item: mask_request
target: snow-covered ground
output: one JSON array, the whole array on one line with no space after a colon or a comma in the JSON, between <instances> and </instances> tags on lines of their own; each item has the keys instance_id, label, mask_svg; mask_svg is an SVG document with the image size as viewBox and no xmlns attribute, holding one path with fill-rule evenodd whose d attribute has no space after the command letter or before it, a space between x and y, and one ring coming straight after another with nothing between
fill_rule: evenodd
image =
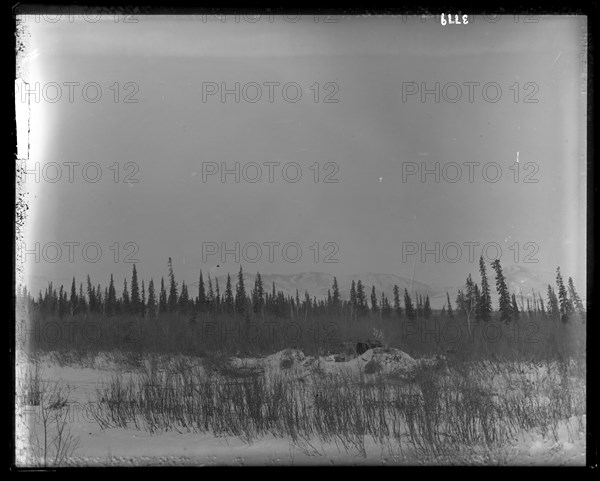
<instances>
[{"instance_id":1,"label":"snow-covered ground","mask_svg":"<svg viewBox=\"0 0 600 481\"><path fill-rule=\"evenodd\" d=\"M145 360L140 367L122 368L122 362L113 356L102 355L79 365L61 365L51 356L45 356L40 363L40 379L70 387L69 405L65 407L68 417L67 429L80 444L66 463L72 465L293 465L404 464L408 465L427 464L576 465L585 465L586 414L561 421L555 431L542 433L539 427L518 433L509 443L500 447L453 454L452 457L419 455L408 443L383 445L365 437L363 454L335 443L324 443L315 438L303 438L293 441L268 435L251 440L174 430L152 434L146 431L130 428L102 429L91 414L87 406L97 400L97 388L118 372L126 379L137 376L140 369L149 369L151 363ZM320 372L354 374L361 373L369 362L376 361L384 371L400 367L406 370L420 363L399 351L372 350L357 358L346 362L335 362L331 359L306 357L299 351L287 350L262 359L232 359L231 364L238 367L261 368L265 372L280 371L283 365L288 375L301 379L317 368ZM40 408L17 402L17 465L30 465L33 459L27 454L31 447L30 434L33 429L40 433ZM17 360L17 379L23 379L26 358L20 356ZM522 374L540 383L544 373L530 369ZM499 376L498 385L503 391L508 389L499 379L507 380L510 376ZM518 368L512 375L519 376ZM192 363L200 361L187 359Z\"/></svg>"}]
</instances>

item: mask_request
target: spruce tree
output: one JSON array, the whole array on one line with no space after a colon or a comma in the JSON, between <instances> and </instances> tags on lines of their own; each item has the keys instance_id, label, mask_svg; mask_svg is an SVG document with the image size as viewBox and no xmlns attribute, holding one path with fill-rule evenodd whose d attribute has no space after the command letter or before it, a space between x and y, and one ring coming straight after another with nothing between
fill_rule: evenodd
<instances>
[{"instance_id":1,"label":"spruce tree","mask_svg":"<svg viewBox=\"0 0 600 481\"><path fill-rule=\"evenodd\" d=\"M560 319L560 311L559 306L558 299L551 285L548 285L547 293L548 299L548 316L553 319L557 320Z\"/></svg>"},{"instance_id":2,"label":"spruce tree","mask_svg":"<svg viewBox=\"0 0 600 481\"><path fill-rule=\"evenodd\" d=\"M131 311L131 303L128 290L127 281L128 280L124 279L124 286L122 296L122 313L126 315L130 313Z\"/></svg>"},{"instance_id":3,"label":"spruce tree","mask_svg":"<svg viewBox=\"0 0 600 481\"><path fill-rule=\"evenodd\" d=\"M107 296L105 304L106 306L106 313L109 317L116 314L116 303L117 305L116 289L115 289L113 276L111 273Z\"/></svg>"},{"instance_id":4,"label":"spruce tree","mask_svg":"<svg viewBox=\"0 0 600 481\"><path fill-rule=\"evenodd\" d=\"M452 319L454 317L453 312L453 311L450 300L449 294L447 291L447 314L448 318Z\"/></svg>"},{"instance_id":5,"label":"spruce tree","mask_svg":"<svg viewBox=\"0 0 600 481\"><path fill-rule=\"evenodd\" d=\"M215 275L215 310L218 311L223 312L223 304L220 292L218 279Z\"/></svg>"},{"instance_id":6,"label":"spruce tree","mask_svg":"<svg viewBox=\"0 0 600 481\"><path fill-rule=\"evenodd\" d=\"M228 314L232 314L234 311L234 301L231 283L231 278L228 272L226 286L224 304L225 306L225 310Z\"/></svg>"},{"instance_id":7,"label":"spruce tree","mask_svg":"<svg viewBox=\"0 0 600 481\"><path fill-rule=\"evenodd\" d=\"M63 285L61 285L59 289L58 302L58 314L59 318L63 318L67 311L67 306L65 300L66 293L63 293Z\"/></svg>"},{"instance_id":8,"label":"spruce tree","mask_svg":"<svg viewBox=\"0 0 600 481\"><path fill-rule=\"evenodd\" d=\"M562 277L560 272L560 268L557 266L557 271L556 280L558 288L558 295L561 318L562 322L567 322L570 316L573 312L574 308L572 303L568 297L567 290L564 285Z\"/></svg>"},{"instance_id":9,"label":"spruce tree","mask_svg":"<svg viewBox=\"0 0 600 481\"><path fill-rule=\"evenodd\" d=\"M76 288L75 277L73 277L72 282L70 296L69 308L71 316L74 316L78 311L78 301Z\"/></svg>"},{"instance_id":10,"label":"spruce tree","mask_svg":"<svg viewBox=\"0 0 600 481\"><path fill-rule=\"evenodd\" d=\"M416 317L420 319L423 318L423 303L422 296L419 294L417 294L416 309Z\"/></svg>"},{"instance_id":11,"label":"spruce tree","mask_svg":"<svg viewBox=\"0 0 600 481\"><path fill-rule=\"evenodd\" d=\"M69 303L68 294L67 296L66 288L63 292L63 307L64 313L63 311L63 316L69 314L70 310Z\"/></svg>"},{"instance_id":12,"label":"spruce tree","mask_svg":"<svg viewBox=\"0 0 600 481\"><path fill-rule=\"evenodd\" d=\"M177 306L178 313L185 314L188 312L189 304L189 295L187 287L184 279L181 286L181 292L178 299Z\"/></svg>"},{"instance_id":13,"label":"spruce tree","mask_svg":"<svg viewBox=\"0 0 600 481\"><path fill-rule=\"evenodd\" d=\"M240 266L236 287L235 306L235 312L240 315L244 315L246 308L246 293L244 284L243 273L241 265Z\"/></svg>"},{"instance_id":14,"label":"spruce tree","mask_svg":"<svg viewBox=\"0 0 600 481\"><path fill-rule=\"evenodd\" d=\"M140 315L143 317L147 316L146 315L146 301L145 286L144 281L142 278L141 287L141 294Z\"/></svg>"},{"instance_id":15,"label":"spruce tree","mask_svg":"<svg viewBox=\"0 0 600 481\"><path fill-rule=\"evenodd\" d=\"M501 321L508 322L511 320L511 312L512 310L511 301L505 278L503 274L499 259L497 259L491 264L496 274L496 286L499 297L499 312Z\"/></svg>"},{"instance_id":16,"label":"spruce tree","mask_svg":"<svg viewBox=\"0 0 600 481\"><path fill-rule=\"evenodd\" d=\"M305 310L305 320L308 316L308 315L312 308L311 303L310 295L309 295L308 291L305 291L305 295L304 306L303 306Z\"/></svg>"},{"instance_id":17,"label":"spruce tree","mask_svg":"<svg viewBox=\"0 0 600 481\"><path fill-rule=\"evenodd\" d=\"M65 290L62 284L61 286L59 296L59 317L63 317L68 314L70 310L69 305L68 297L67 295L66 288Z\"/></svg>"},{"instance_id":18,"label":"spruce tree","mask_svg":"<svg viewBox=\"0 0 600 481\"><path fill-rule=\"evenodd\" d=\"M59 298L56 289L53 289L52 294L52 310L53 314L58 314L59 306ZM94 292L94 297L97 301L97 296L94 289L91 290ZM96 309L98 312L98 305L96 305Z\"/></svg>"},{"instance_id":19,"label":"spruce tree","mask_svg":"<svg viewBox=\"0 0 600 481\"><path fill-rule=\"evenodd\" d=\"M157 303L155 289L153 280L151 277L148 288L148 293L147 310L148 316L152 318L156 316L157 312Z\"/></svg>"},{"instance_id":20,"label":"spruce tree","mask_svg":"<svg viewBox=\"0 0 600 481\"><path fill-rule=\"evenodd\" d=\"M56 305L55 300L55 292L52 288L52 283L50 282L45 294L44 301L44 303L46 307L46 312L50 315L54 315L55 313L55 309Z\"/></svg>"},{"instance_id":21,"label":"spruce tree","mask_svg":"<svg viewBox=\"0 0 600 481\"><path fill-rule=\"evenodd\" d=\"M45 304L45 300L43 296L42 297L42 293L41 289L38 293L38 305L40 306L39 308L39 312L44 313L45 313L46 308Z\"/></svg>"},{"instance_id":22,"label":"spruce tree","mask_svg":"<svg viewBox=\"0 0 600 481\"><path fill-rule=\"evenodd\" d=\"M46 313L51 313L50 304L51 304L52 286L52 282L49 282L47 287L44 292L43 301L45 308ZM89 275L88 277L88 290L89 288Z\"/></svg>"},{"instance_id":23,"label":"spruce tree","mask_svg":"<svg viewBox=\"0 0 600 481\"><path fill-rule=\"evenodd\" d=\"M585 317L585 311L583 303L575 288L572 277L568 277L568 286L569 298L571 303L577 311L580 317Z\"/></svg>"},{"instance_id":24,"label":"spruce tree","mask_svg":"<svg viewBox=\"0 0 600 481\"><path fill-rule=\"evenodd\" d=\"M208 279L208 287L206 300L207 304L207 308L209 312L213 312L214 311L216 307L215 302L215 295L213 290L212 283L211 279L209 274Z\"/></svg>"},{"instance_id":25,"label":"spruce tree","mask_svg":"<svg viewBox=\"0 0 600 481\"><path fill-rule=\"evenodd\" d=\"M432 313L429 296L427 294L426 296L423 309L423 314L425 319L429 319L431 317Z\"/></svg>"},{"instance_id":26,"label":"spruce tree","mask_svg":"<svg viewBox=\"0 0 600 481\"><path fill-rule=\"evenodd\" d=\"M207 299L205 291L205 287L203 277L202 270L200 270L199 281L199 292L197 302L197 308L199 311L203 311L207 309Z\"/></svg>"},{"instance_id":27,"label":"spruce tree","mask_svg":"<svg viewBox=\"0 0 600 481\"><path fill-rule=\"evenodd\" d=\"M104 306L100 284L98 284L97 287L96 291L96 295L97 311L100 313L104 312Z\"/></svg>"},{"instance_id":28,"label":"spruce tree","mask_svg":"<svg viewBox=\"0 0 600 481\"><path fill-rule=\"evenodd\" d=\"M394 306L394 310L396 314L396 316L399 320L401 317L402 311L400 297L399 291L399 287L395 284L393 288Z\"/></svg>"},{"instance_id":29,"label":"spruce tree","mask_svg":"<svg viewBox=\"0 0 600 481\"><path fill-rule=\"evenodd\" d=\"M354 280L352 280L351 285L350 296L350 300L351 318L352 318L356 319L357 313L358 304L357 303L357 296L356 285Z\"/></svg>"},{"instance_id":30,"label":"spruce tree","mask_svg":"<svg viewBox=\"0 0 600 481\"><path fill-rule=\"evenodd\" d=\"M141 302L139 290L137 272L135 263L133 265L131 285L131 312L135 315L140 314L141 310Z\"/></svg>"},{"instance_id":31,"label":"spruce tree","mask_svg":"<svg viewBox=\"0 0 600 481\"><path fill-rule=\"evenodd\" d=\"M334 276L332 290L333 291L332 298L332 306L333 312L336 316L339 315L341 303L340 300L340 295L337 280Z\"/></svg>"},{"instance_id":32,"label":"spruce tree","mask_svg":"<svg viewBox=\"0 0 600 481\"><path fill-rule=\"evenodd\" d=\"M371 309L374 314L377 314L379 310L378 302L376 293L375 288L375 286L372 286L371 297L370 295L371 303Z\"/></svg>"},{"instance_id":33,"label":"spruce tree","mask_svg":"<svg viewBox=\"0 0 600 481\"><path fill-rule=\"evenodd\" d=\"M277 302L277 295L276 291L275 284L276 283L272 282L272 287L270 296L268 300L268 311L273 314L278 315Z\"/></svg>"},{"instance_id":34,"label":"spruce tree","mask_svg":"<svg viewBox=\"0 0 600 481\"><path fill-rule=\"evenodd\" d=\"M97 312L96 297L95 289L93 287L91 283L90 277L88 274L87 279L87 286L88 300L89 308L90 312ZM51 282L50 284L50 289L52 288Z\"/></svg>"},{"instance_id":35,"label":"spruce tree","mask_svg":"<svg viewBox=\"0 0 600 481\"><path fill-rule=\"evenodd\" d=\"M389 300L386 295L382 291L381 304L381 311L382 317L389 318L391 312L391 308Z\"/></svg>"},{"instance_id":36,"label":"spruce tree","mask_svg":"<svg viewBox=\"0 0 600 481\"><path fill-rule=\"evenodd\" d=\"M519 313L519 308L517 303L515 294L513 292L512 296L511 309L511 318L514 320L518 320L520 316Z\"/></svg>"},{"instance_id":37,"label":"spruce tree","mask_svg":"<svg viewBox=\"0 0 600 481\"><path fill-rule=\"evenodd\" d=\"M477 309L477 317L484 321L489 321L491 317L492 307L491 297L490 290L487 278L486 268L483 256L480 256L479 265L480 274L481 278L481 293L478 304Z\"/></svg>"},{"instance_id":38,"label":"spruce tree","mask_svg":"<svg viewBox=\"0 0 600 481\"><path fill-rule=\"evenodd\" d=\"M261 314L263 309L264 301L264 290L261 276L258 271L255 280L253 295L253 312L256 314Z\"/></svg>"},{"instance_id":39,"label":"spruce tree","mask_svg":"<svg viewBox=\"0 0 600 481\"><path fill-rule=\"evenodd\" d=\"M405 287L404 292L404 297L405 309L406 317L410 320L414 320L416 317L416 313L414 308L412 302L410 295L409 295L407 290Z\"/></svg>"},{"instance_id":40,"label":"spruce tree","mask_svg":"<svg viewBox=\"0 0 600 481\"><path fill-rule=\"evenodd\" d=\"M83 293L83 287L82 283L80 283L78 300L80 307L79 312L87 312L87 305L85 297Z\"/></svg>"},{"instance_id":41,"label":"spruce tree","mask_svg":"<svg viewBox=\"0 0 600 481\"><path fill-rule=\"evenodd\" d=\"M464 302L462 302L463 311L467 318L467 322L470 322L471 318L472 318L474 313L476 314L476 309L480 295L477 285L473 281L471 276L469 273L466 283L466 287L464 297Z\"/></svg>"},{"instance_id":42,"label":"spruce tree","mask_svg":"<svg viewBox=\"0 0 600 481\"><path fill-rule=\"evenodd\" d=\"M161 314L167 312L168 308L167 301L167 296L165 288L164 279L164 277L161 277L161 283L159 297L158 312Z\"/></svg>"},{"instance_id":43,"label":"spruce tree","mask_svg":"<svg viewBox=\"0 0 600 481\"><path fill-rule=\"evenodd\" d=\"M178 294L177 283L176 283L173 269L172 264L172 260L170 256L168 260L169 278L169 294L167 304L168 302L168 308L169 312L173 313L177 310L178 298Z\"/></svg>"},{"instance_id":44,"label":"spruce tree","mask_svg":"<svg viewBox=\"0 0 600 481\"><path fill-rule=\"evenodd\" d=\"M368 307L365 294L364 287L361 281L362 280L358 280L357 285L357 291L356 295L357 303L357 315L364 316L368 311Z\"/></svg>"}]
</instances>

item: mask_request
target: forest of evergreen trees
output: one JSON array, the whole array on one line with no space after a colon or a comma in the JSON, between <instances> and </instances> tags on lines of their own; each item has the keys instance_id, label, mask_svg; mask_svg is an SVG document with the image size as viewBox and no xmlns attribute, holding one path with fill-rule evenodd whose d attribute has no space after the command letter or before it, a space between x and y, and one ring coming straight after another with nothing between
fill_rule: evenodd
<instances>
[{"instance_id":1,"label":"forest of evergreen trees","mask_svg":"<svg viewBox=\"0 0 600 481\"><path fill-rule=\"evenodd\" d=\"M479 261L480 284L475 283L470 274L452 302L449 292L441 310L433 310L428 295L412 294L394 285L392 299L371 287L370 296L361 280L352 281L349 299L341 299L336 277L325 299L317 299L308 292L286 295L274 285L265 286L258 272L253 286L245 286L241 265L235 283L228 273L224 288L216 279L199 272L198 291L191 295L185 282L178 283L169 257L167 279L161 278L158 286L152 278L147 283L139 277L134 263L130 280L125 279L119 296L112 274L108 286L94 285L88 275L85 283L73 279L69 290L51 284L35 298L24 286L17 289L17 311L24 342L33 340L32 349L59 350L90 350L135 349L139 351L186 352L211 349L233 353L246 352L263 353L294 346L309 352L328 352L340 349L341 345L367 339L375 328L385 330L387 345L412 349L411 353L435 353L448 349L456 350L459 342L472 342L460 349L474 349L472 338L477 329L481 338L478 349L489 354L490 348L502 352L541 350L546 345L555 351L583 350L585 308L570 277L565 286L560 269L556 270L555 287L548 285L545 299L539 292L527 297L510 292L499 261L491 263L495 284L494 294L483 258ZM497 340L486 327L500 329L502 347ZM457 326L466 326L466 334L454 335ZM269 326L268 336L254 332ZM497 310L492 307L492 295L497 296ZM577 336L577 348L569 339Z\"/></svg>"},{"instance_id":2,"label":"forest of evergreen trees","mask_svg":"<svg viewBox=\"0 0 600 481\"><path fill-rule=\"evenodd\" d=\"M260 318L266 315L287 319L298 319L325 316L350 319L371 318L385 318L430 319L432 314L429 296L416 293L414 301L407 289L402 293L396 284L393 288L393 299L389 299L384 293L378 294L373 286L368 298L362 280L352 281L349 299L341 299L336 277L326 299L311 297L309 292L289 296L277 290L275 284L264 286L260 274L256 274L254 285L249 293L245 285L241 266L234 286L229 273L223 292L216 278L206 277L200 270L197 295L192 297L185 282L178 283L169 257L167 286L161 277L159 288L151 278L146 287L144 279L140 283L134 263L130 282L124 279L120 297L117 292L112 274L108 286L93 285L88 274L85 286L73 278L69 292L63 284L57 289L51 281L44 292L33 298L27 288L19 286L16 297L26 302L28 312L45 317L54 316L63 317L91 313L107 316L133 315L143 318L156 318L166 313L186 316L193 320L197 316L216 313L247 318ZM500 262L496 260L491 265L494 272L499 307L496 314L503 322L519 319L520 315L530 316L539 315L568 322L569 318L576 313L583 317L586 310L570 276L565 286L559 267L556 271L556 290L548 284L546 302L541 294L532 293L532 298L509 292ZM468 320L489 321L494 314L491 291L484 260L479 258L480 286L468 275L464 289L459 289L453 307L449 293L440 314L452 318L457 314L463 314Z\"/></svg>"}]
</instances>

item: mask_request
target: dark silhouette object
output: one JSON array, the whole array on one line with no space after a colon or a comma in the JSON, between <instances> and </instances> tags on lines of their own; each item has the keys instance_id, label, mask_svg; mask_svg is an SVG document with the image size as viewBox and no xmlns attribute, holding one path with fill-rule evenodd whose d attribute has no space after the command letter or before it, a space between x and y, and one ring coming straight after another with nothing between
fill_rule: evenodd
<instances>
[{"instance_id":1,"label":"dark silhouette object","mask_svg":"<svg viewBox=\"0 0 600 481\"><path fill-rule=\"evenodd\" d=\"M384 347L382 343L379 340L375 339L370 339L364 342L358 342L356 346L356 350L358 355L362 355L362 354L370 349L378 347Z\"/></svg>"}]
</instances>

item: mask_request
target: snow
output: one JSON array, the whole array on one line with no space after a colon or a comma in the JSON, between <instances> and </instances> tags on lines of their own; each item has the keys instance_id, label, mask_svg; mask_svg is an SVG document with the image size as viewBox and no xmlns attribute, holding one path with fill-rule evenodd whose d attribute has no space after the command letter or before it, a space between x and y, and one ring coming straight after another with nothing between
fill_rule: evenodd
<instances>
[{"instance_id":1,"label":"snow","mask_svg":"<svg viewBox=\"0 0 600 481\"><path fill-rule=\"evenodd\" d=\"M457 455L447 459L442 456L424 457L403 444L402 449L383 446L366 437L363 454L334 443L323 443L315 439L300 439L295 442L268 435L252 441L203 433L194 433L171 431L152 434L141 430L120 428L102 429L89 414L86 405L95 398L97 388L114 374L121 373L125 378L136 375L136 369L123 370L115 356L100 355L81 365L59 365L52 356L46 356L40 364L41 376L44 380L62 382L71 388L68 425L73 435L79 438L81 444L67 463L71 465L165 466L182 465L349 465L400 464L404 465L435 464L570 465L585 465L586 429L586 415L563 420L554 432L542 433L539 428L521 432L507 445L497 449L466 453L464 457ZM352 360L345 362L308 357L298 350L288 349L262 359L231 359L233 365L261 368L267 371L285 373L291 376L308 376L317 369L330 373L360 373L369 362L378 362L385 372L410 371L419 365L419 361L396 349L375 348ZM17 464L26 464L27 433L31 429L37 429L35 407L17 405ZM526 374L537 380L543 374L529 367ZM507 378L499 376L496 387L503 390ZM17 368L21 370L26 358L18 357ZM291 359L291 365L281 365Z\"/></svg>"},{"instance_id":2,"label":"snow","mask_svg":"<svg viewBox=\"0 0 600 481\"><path fill-rule=\"evenodd\" d=\"M385 372L410 372L419 364L410 356L404 352L394 348L375 348L367 351L355 359L348 362L347 364L351 365L353 369L358 372L365 369L365 366L370 363L376 363Z\"/></svg>"}]
</instances>

